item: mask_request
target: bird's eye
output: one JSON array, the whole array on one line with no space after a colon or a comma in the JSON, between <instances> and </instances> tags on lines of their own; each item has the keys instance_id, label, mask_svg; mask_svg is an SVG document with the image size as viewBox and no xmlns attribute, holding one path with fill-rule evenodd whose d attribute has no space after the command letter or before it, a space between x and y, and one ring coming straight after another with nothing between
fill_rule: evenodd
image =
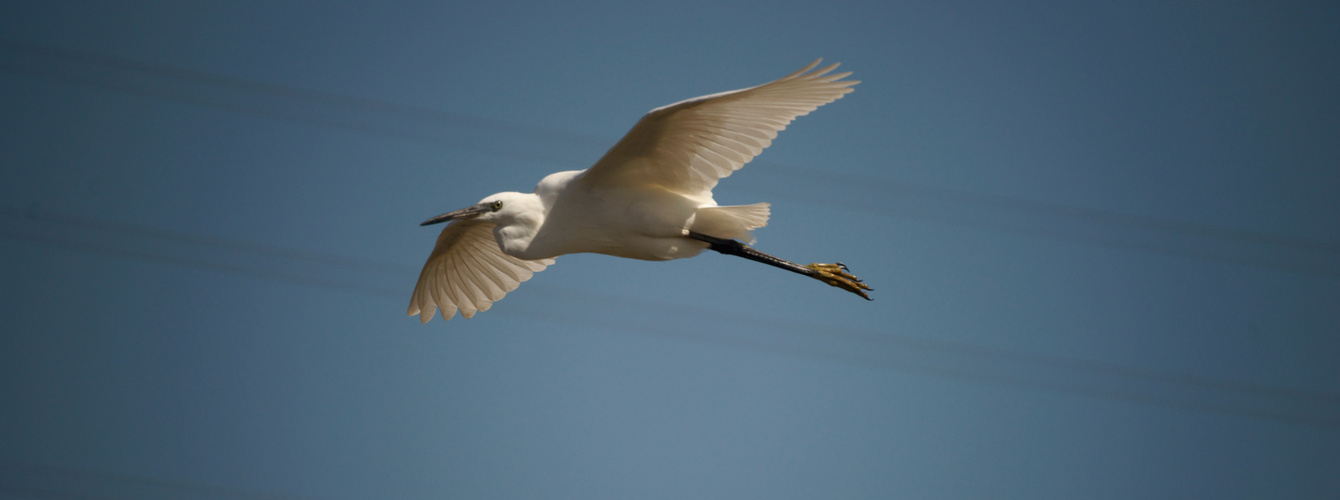
<instances>
[{"instance_id":1,"label":"bird's eye","mask_svg":"<svg viewBox=\"0 0 1340 500\"><path fill-rule=\"evenodd\" d=\"M499 211L503 206L503 201L499 200L494 202L490 205L491 211L495 212Z\"/></svg>"}]
</instances>

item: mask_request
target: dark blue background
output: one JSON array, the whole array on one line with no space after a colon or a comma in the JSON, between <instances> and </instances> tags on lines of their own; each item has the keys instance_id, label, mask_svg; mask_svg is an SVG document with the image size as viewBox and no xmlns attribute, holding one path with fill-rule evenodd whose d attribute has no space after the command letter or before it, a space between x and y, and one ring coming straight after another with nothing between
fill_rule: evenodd
<instances>
[{"instance_id":1,"label":"dark blue background","mask_svg":"<svg viewBox=\"0 0 1340 500\"><path fill-rule=\"evenodd\" d=\"M6 2L0 5L0 405L0 495L9 498L1063 498L1340 498L1340 90L1340 15L1324 3L1202 2L881 2L517 4L174 2ZM721 204L773 203L773 224L757 232L759 249L800 262L843 260L876 288L874 303L758 264L714 254L666 264L568 255L477 318L422 325L403 314L418 271L437 233L416 223L499 191L528 190L549 172L586 168L647 110L682 99L769 82L823 56L856 73L856 92L795 122L766 153L716 189Z\"/></svg>"}]
</instances>

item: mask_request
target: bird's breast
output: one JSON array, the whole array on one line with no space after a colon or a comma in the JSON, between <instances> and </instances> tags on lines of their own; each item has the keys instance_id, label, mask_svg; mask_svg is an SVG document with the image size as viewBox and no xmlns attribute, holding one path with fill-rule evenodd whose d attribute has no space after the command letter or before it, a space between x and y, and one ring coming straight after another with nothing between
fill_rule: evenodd
<instances>
[{"instance_id":1,"label":"bird's breast","mask_svg":"<svg viewBox=\"0 0 1340 500\"><path fill-rule=\"evenodd\" d=\"M507 252L519 258L531 259L548 258L571 253L596 253L645 260L666 260L696 255L703 248L696 242L683 237L683 231L688 227L697 208L697 203L677 194L653 188L570 192L556 200L542 224L524 248L518 246L517 253Z\"/></svg>"}]
</instances>

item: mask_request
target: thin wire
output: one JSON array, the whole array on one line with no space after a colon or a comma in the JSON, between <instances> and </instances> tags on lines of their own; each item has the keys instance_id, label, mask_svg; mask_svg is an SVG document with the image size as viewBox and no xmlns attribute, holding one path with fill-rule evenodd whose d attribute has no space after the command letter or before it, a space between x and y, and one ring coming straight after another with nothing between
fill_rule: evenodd
<instances>
[{"instance_id":1,"label":"thin wire","mask_svg":"<svg viewBox=\"0 0 1340 500\"><path fill-rule=\"evenodd\" d=\"M933 197L998 209L1002 208L1089 221L1095 223L1183 233L1198 237L1333 253L1340 251L1340 245L1323 241L1170 220L924 186L881 179L774 165L767 170L790 176L812 178L818 174L852 187L874 191L931 192ZM115 57L90 54L0 39L0 47L100 67L127 70L163 78L241 89L246 91L372 112L447 122L460 122L567 139L593 139L588 136L486 120L378 101ZM3 207L3 211L12 216L21 214L31 219L114 231L133 236L229 249L229 250L385 272L403 272L406 268L367 260L182 233L68 215ZM1141 371L1118 365L1092 364L1071 360L993 350L976 346L930 345L915 339L899 339L905 349L910 341L923 349L931 348L1061 368L1074 369L1122 377L1237 392L1316 401L1335 401L1335 395L1270 387L1176 374ZM92 245L83 242L5 231L5 237L145 260L155 260L246 275L286 280L314 286L351 290L383 296L399 296L392 290L294 273L251 268L202 259ZM175 92L154 91L145 87L39 71L40 76L174 100L358 132L435 142L438 138L393 132L297 114L274 112L258 106L247 106ZM1131 244L1068 235L1063 238L1128 248ZM473 147L486 153L515 158L518 153L511 149ZM773 328L809 334L793 325L774 324ZM865 342L889 337L863 333L859 335ZM1057 236L1023 228L1006 228L1042 236ZM853 209L864 212L869 207L859 206Z\"/></svg>"},{"instance_id":2,"label":"thin wire","mask_svg":"<svg viewBox=\"0 0 1340 500\"><path fill-rule=\"evenodd\" d=\"M126 70L156 77L235 89L278 97L301 100L370 112L448 123L460 123L472 127L486 127L521 135L542 136L556 140L601 143L605 138L593 135L526 124L521 124L385 101L275 83L116 56L67 49L9 39L0 38L0 48L55 59L60 59L106 69Z\"/></svg>"},{"instance_id":3,"label":"thin wire","mask_svg":"<svg viewBox=\"0 0 1340 500\"><path fill-rule=\"evenodd\" d=\"M887 216L912 217L944 224L1000 229L1031 235L1159 254L1186 257L1309 274L1340 276L1340 268L1335 268L1333 259L1340 258L1340 243L1316 239L1038 201L916 184L899 181L756 161L765 167L762 175L773 174L802 179L824 178L826 182L842 184L845 192L866 194L825 201L793 195L801 201L841 207L861 214L875 210ZM0 48L102 68L130 71L159 78L196 83L371 113L427 120L439 123L490 128L512 134L553 140L584 142L594 146L613 142L593 135L487 119L388 102L118 57L57 48L0 38ZM893 191L995 210L1013 210L1027 215L1053 217L1085 222L1091 225L1133 228L1148 231L1182 234L1211 241L1230 242L1321 253L1328 264L1320 264L1293 256L1265 259L1143 242L1133 242L1109 236L1084 236L1061 231L992 224L907 210L899 211L882 204L858 201L887 199ZM26 72L41 77L230 110L236 112L361 133L387 136L421 143L470 150L494 156L520 160L571 163L573 159L559 159L550 154L535 154L515 148L493 147L456 139L451 134L429 135L372 127L369 120L340 121L223 101L88 78L23 68Z\"/></svg>"},{"instance_id":4,"label":"thin wire","mask_svg":"<svg viewBox=\"0 0 1340 500\"><path fill-rule=\"evenodd\" d=\"M697 307L690 309L663 302L631 299L623 296L541 285L526 287L533 293L542 293L549 297L583 303L622 304L621 308L660 312L668 317L694 316L718 324L741 324L813 338L837 338L904 351L915 350L944 354L958 360L973 358L1098 376L1207 391L1286 400L1328 407L1321 416L1260 408L1262 403L1249 408L1142 393L1136 391L1086 386L1063 377L1061 382L1037 380L1002 372L984 373L906 361L897 362L866 356L787 346L762 339L738 340L715 335L700 335L648 321L621 322L617 319L567 313L564 307L538 315L520 309L517 314L550 324L564 323L676 338L797 357L949 377L1038 388L1103 398L1328 427L1340 427L1333 407L1340 403L1340 395L1158 370L1140 369L1113 363L1078 360L947 341L909 337L849 327L827 325L823 327L734 312L729 313ZM322 252L300 250L152 228L80 216L43 212L40 218L31 217L30 212L0 204L0 214L38 222L84 228L93 227L143 240L176 242L323 264L323 268L351 265L403 277L407 268L400 266ZM360 292L390 298L405 298L394 290L329 278L347 274L333 271L316 276L232 264L199 257L182 257L158 252L115 248L103 242L95 243L0 229L0 237L154 262L160 262L298 283L303 285ZM881 351L861 348L862 354ZM979 362L966 362L965 366L979 366Z\"/></svg>"},{"instance_id":5,"label":"thin wire","mask_svg":"<svg viewBox=\"0 0 1340 500\"><path fill-rule=\"evenodd\" d=\"M1063 371L1073 378L1053 377L1061 381L1035 379L1010 373L1006 370L986 368L976 361L957 363L989 372L983 373L969 369L938 366L919 360L892 361L867 355L878 350L861 349L859 354L820 351L812 348L798 348L761 338L752 338L747 341L721 337L720 332L740 330L726 328L699 335L691 329L675 328L676 323L618 319L607 315L579 314L580 307L546 309L543 318L524 310L515 312L547 324L557 321L622 332L633 331L754 351L775 353L799 358L927 374L944 378L971 380L999 385L1028 387L1113 400L1302 424L1330 428L1340 428L1340 395L1319 391L1302 390L1167 371L1142 369L1110 363L1042 355L949 341L901 336L894 333L831 325L813 325L733 312L729 313L697 307L692 308L583 290L561 289L547 295L580 304L600 303L608 307L645 311L656 310L671 318L696 317L713 324L733 324L764 329L772 333L785 332L821 339L842 338L908 351L914 350L952 355L960 359L970 358L1046 367ZM1178 387L1271 398L1277 403L1289 400L1326 407L1307 414L1279 410L1261 401L1249 408L1238 406L1082 384L1075 374L1101 375L1121 380L1152 382Z\"/></svg>"},{"instance_id":6,"label":"thin wire","mask_svg":"<svg viewBox=\"0 0 1340 500\"><path fill-rule=\"evenodd\" d=\"M488 155L537 162L549 162L553 159L544 155L533 155L512 148L494 147L457 139L453 134L427 134L415 129L399 130L376 126L368 120L340 120L272 107L233 101L225 98L198 93L183 92L175 89L151 88L141 84L131 84L100 78L65 73L47 68L19 67L11 64L0 66L0 69L62 83L99 88L162 100L173 101L240 114L346 132L391 138L434 147L447 147L458 150L471 151Z\"/></svg>"},{"instance_id":7,"label":"thin wire","mask_svg":"<svg viewBox=\"0 0 1340 500\"><path fill-rule=\"evenodd\" d=\"M997 209L1015 210L1051 216L1091 221L1098 224L1182 233L1202 238L1234 241L1244 243L1268 245L1327 253L1340 258L1340 243L1317 239L1235 228L1210 224L1191 222L1070 205L1036 201L1005 196L911 183L843 172L826 171L821 174L826 182L833 181L875 192L888 193L911 193ZM801 178L813 178L820 173L811 169L771 163L769 170Z\"/></svg>"},{"instance_id":8,"label":"thin wire","mask_svg":"<svg viewBox=\"0 0 1340 500\"><path fill-rule=\"evenodd\" d=\"M394 273L413 272L418 270L412 266L396 265L376 260L309 250L304 250L227 238L155 228L141 225L124 223L112 220L51 211L35 205L26 209L0 204L0 214L37 221L93 230L114 232L130 236L211 247L272 257L300 260L372 271Z\"/></svg>"}]
</instances>

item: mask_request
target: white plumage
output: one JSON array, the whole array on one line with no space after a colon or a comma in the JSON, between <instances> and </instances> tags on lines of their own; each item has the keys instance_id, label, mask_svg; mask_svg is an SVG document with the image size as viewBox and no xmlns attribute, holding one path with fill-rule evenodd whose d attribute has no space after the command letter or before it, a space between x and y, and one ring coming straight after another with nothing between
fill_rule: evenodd
<instances>
[{"instance_id":1,"label":"white plumage","mask_svg":"<svg viewBox=\"0 0 1340 500\"><path fill-rule=\"evenodd\" d=\"M752 241L751 230L766 225L769 215L768 204L718 207L711 192L721 178L727 177L757 156L791 121L847 94L858 81L842 81L849 73L831 74L837 63L812 72L820 63L819 59L797 72L765 85L690 99L650 111L590 169L555 173L544 178L531 193L506 192L489 196L474 206L429 219L424 225L449 221L420 275L407 312L426 322L441 308L443 319L450 319L458 309L467 319L484 310L563 254L589 252L646 260L662 260L691 257L708 248L734 254L716 239ZM789 269L862 294L809 271ZM753 253L796 266L748 248Z\"/></svg>"},{"instance_id":2,"label":"white plumage","mask_svg":"<svg viewBox=\"0 0 1340 500\"><path fill-rule=\"evenodd\" d=\"M426 323L440 307L444 319L450 319L459 310L464 317L471 318L476 312L489 310L493 301L498 300L540 271L554 263L554 259L525 260L510 256L503 252L496 241L493 231L494 225L476 220L462 220L448 225L440 234L436 245L422 271L411 302L409 316L427 311L421 320Z\"/></svg>"}]
</instances>

